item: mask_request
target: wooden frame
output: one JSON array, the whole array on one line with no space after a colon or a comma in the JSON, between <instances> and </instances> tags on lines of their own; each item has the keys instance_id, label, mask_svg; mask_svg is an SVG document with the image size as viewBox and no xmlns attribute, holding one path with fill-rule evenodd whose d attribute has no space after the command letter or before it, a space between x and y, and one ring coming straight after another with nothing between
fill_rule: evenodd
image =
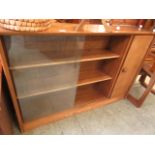
<instances>
[{"instance_id":1,"label":"wooden frame","mask_svg":"<svg viewBox=\"0 0 155 155\"><path fill-rule=\"evenodd\" d=\"M3 85L5 85L4 76L3 69L0 61L0 135L9 135L13 134L13 125L11 121L11 117L9 113L7 104L8 102L6 92L5 86Z\"/></svg>"},{"instance_id":2,"label":"wooden frame","mask_svg":"<svg viewBox=\"0 0 155 155\"><path fill-rule=\"evenodd\" d=\"M1 61L4 71L7 81L10 92L14 106L17 118L19 125L20 128L22 132L24 131L23 126L23 121L21 112L18 104L16 95L13 82L12 83L12 78L10 73L8 67L7 61L5 56L2 38L0 38L0 57Z\"/></svg>"}]
</instances>

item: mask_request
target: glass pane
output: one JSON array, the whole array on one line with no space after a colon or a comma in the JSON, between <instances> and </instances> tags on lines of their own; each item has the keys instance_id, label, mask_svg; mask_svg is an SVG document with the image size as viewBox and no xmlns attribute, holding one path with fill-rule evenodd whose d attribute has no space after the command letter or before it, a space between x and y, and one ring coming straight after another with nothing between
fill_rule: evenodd
<instances>
[{"instance_id":1,"label":"glass pane","mask_svg":"<svg viewBox=\"0 0 155 155\"><path fill-rule=\"evenodd\" d=\"M59 91L51 93L40 95L35 96L22 99L19 99L19 101L24 119L24 121L30 121L35 119L40 118L44 116L47 116L54 113L63 111L73 107L74 105L75 97L76 93L76 89L74 88L70 89L64 90L63 91Z\"/></svg>"},{"instance_id":2,"label":"glass pane","mask_svg":"<svg viewBox=\"0 0 155 155\"><path fill-rule=\"evenodd\" d=\"M16 88L17 94L19 98L21 98L27 96L31 96L48 92L51 92L67 88L70 88L76 86L78 78L79 72L79 63L71 63L73 64L58 65L54 66L38 67L26 69L21 69L12 71Z\"/></svg>"},{"instance_id":3,"label":"glass pane","mask_svg":"<svg viewBox=\"0 0 155 155\"><path fill-rule=\"evenodd\" d=\"M19 36L5 36L4 39L6 47L10 70L12 74L15 85L17 95L18 99L23 115L24 121L29 121L58 112L60 112L73 107L74 105L76 93L76 88L79 76L80 63L80 59L84 48L84 43L85 37L81 36Z\"/></svg>"},{"instance_id":4,"label":"glass pane","mask_svg":"<svg viewBox=\"0 0 155 155\"><path fill-rule=\"evenodd\" d=\"M77 60L81 57L81 53L83 48L84 40L85 38L81 36L82 37L62 36L51 36L53 37L45 36L10 36L12 37L8 36L4 38L5 42L8 53L10 67L14 68L15 67L21 67L19 68L26 67L31 67L37 65L51 64L56 64L68 61L69 60Z\"/></svg>"}]
</instances>

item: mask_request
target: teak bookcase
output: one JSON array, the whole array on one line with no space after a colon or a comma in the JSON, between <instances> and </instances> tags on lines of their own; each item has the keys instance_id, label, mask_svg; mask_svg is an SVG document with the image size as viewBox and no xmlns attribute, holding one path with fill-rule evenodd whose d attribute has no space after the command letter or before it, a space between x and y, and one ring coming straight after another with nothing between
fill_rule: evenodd
<instances>
[{"instance_id":1,"label":"teak bookcase","mask_svg":"<svg viewBox=\"0 0 155 155\"><path fill-rule=\"evenodd\" d=\"M1 59L6 76L11 95L21 131L26 131L47 123L88 110L104 105L108 104L126 97L129 89L132 84L134 79L153 40L153 34L148 32L127 31L111 32L75 32L69 31L69 28L64 32L57 31L61 28L56 26L52 30L45 33L35 33L13 32L0 29L1 38L0 43L0 49Z\"/></svg>"}]
</instances>

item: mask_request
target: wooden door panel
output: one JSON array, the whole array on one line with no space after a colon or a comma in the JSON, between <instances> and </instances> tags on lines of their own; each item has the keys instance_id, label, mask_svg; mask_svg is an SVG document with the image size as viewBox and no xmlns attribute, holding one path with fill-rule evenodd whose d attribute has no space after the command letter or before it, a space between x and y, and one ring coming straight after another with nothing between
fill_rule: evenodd
<instances>
[{"instance_id":1,"label":"wooden door panel","mask_svg":"<svg viewBox=\"0 0 155 155\"><path fill-rule=\"evenodd\" d=\"M123 97L125 95L133 81L135 77L140 66L141 65L144 58L148 49L153 38L153 36L151 35L146 35L144 36L138 35L134 37L133 41L129 50L126 58L121 71L119 75L113 90L112 97L121 96Z\"/></svg>"}]
</instances>

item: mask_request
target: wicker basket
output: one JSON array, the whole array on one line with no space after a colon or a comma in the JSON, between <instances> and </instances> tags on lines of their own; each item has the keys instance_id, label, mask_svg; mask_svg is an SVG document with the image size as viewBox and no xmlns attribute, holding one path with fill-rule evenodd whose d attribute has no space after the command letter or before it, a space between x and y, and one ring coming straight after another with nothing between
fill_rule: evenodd
<instances>
[{"instance_id":1,"label":"wicker basket","mask_svg":"<svg viewBox=\"0 0 155 155\"><path fill-rule=\"evenodd\" d=\"M52 23L54 23L57 21L53 19L1 19L0 22L0 27L10 30L17 31L22 31L37 32L44 31L51 27Z\"/></svg>"}]
</instances>

